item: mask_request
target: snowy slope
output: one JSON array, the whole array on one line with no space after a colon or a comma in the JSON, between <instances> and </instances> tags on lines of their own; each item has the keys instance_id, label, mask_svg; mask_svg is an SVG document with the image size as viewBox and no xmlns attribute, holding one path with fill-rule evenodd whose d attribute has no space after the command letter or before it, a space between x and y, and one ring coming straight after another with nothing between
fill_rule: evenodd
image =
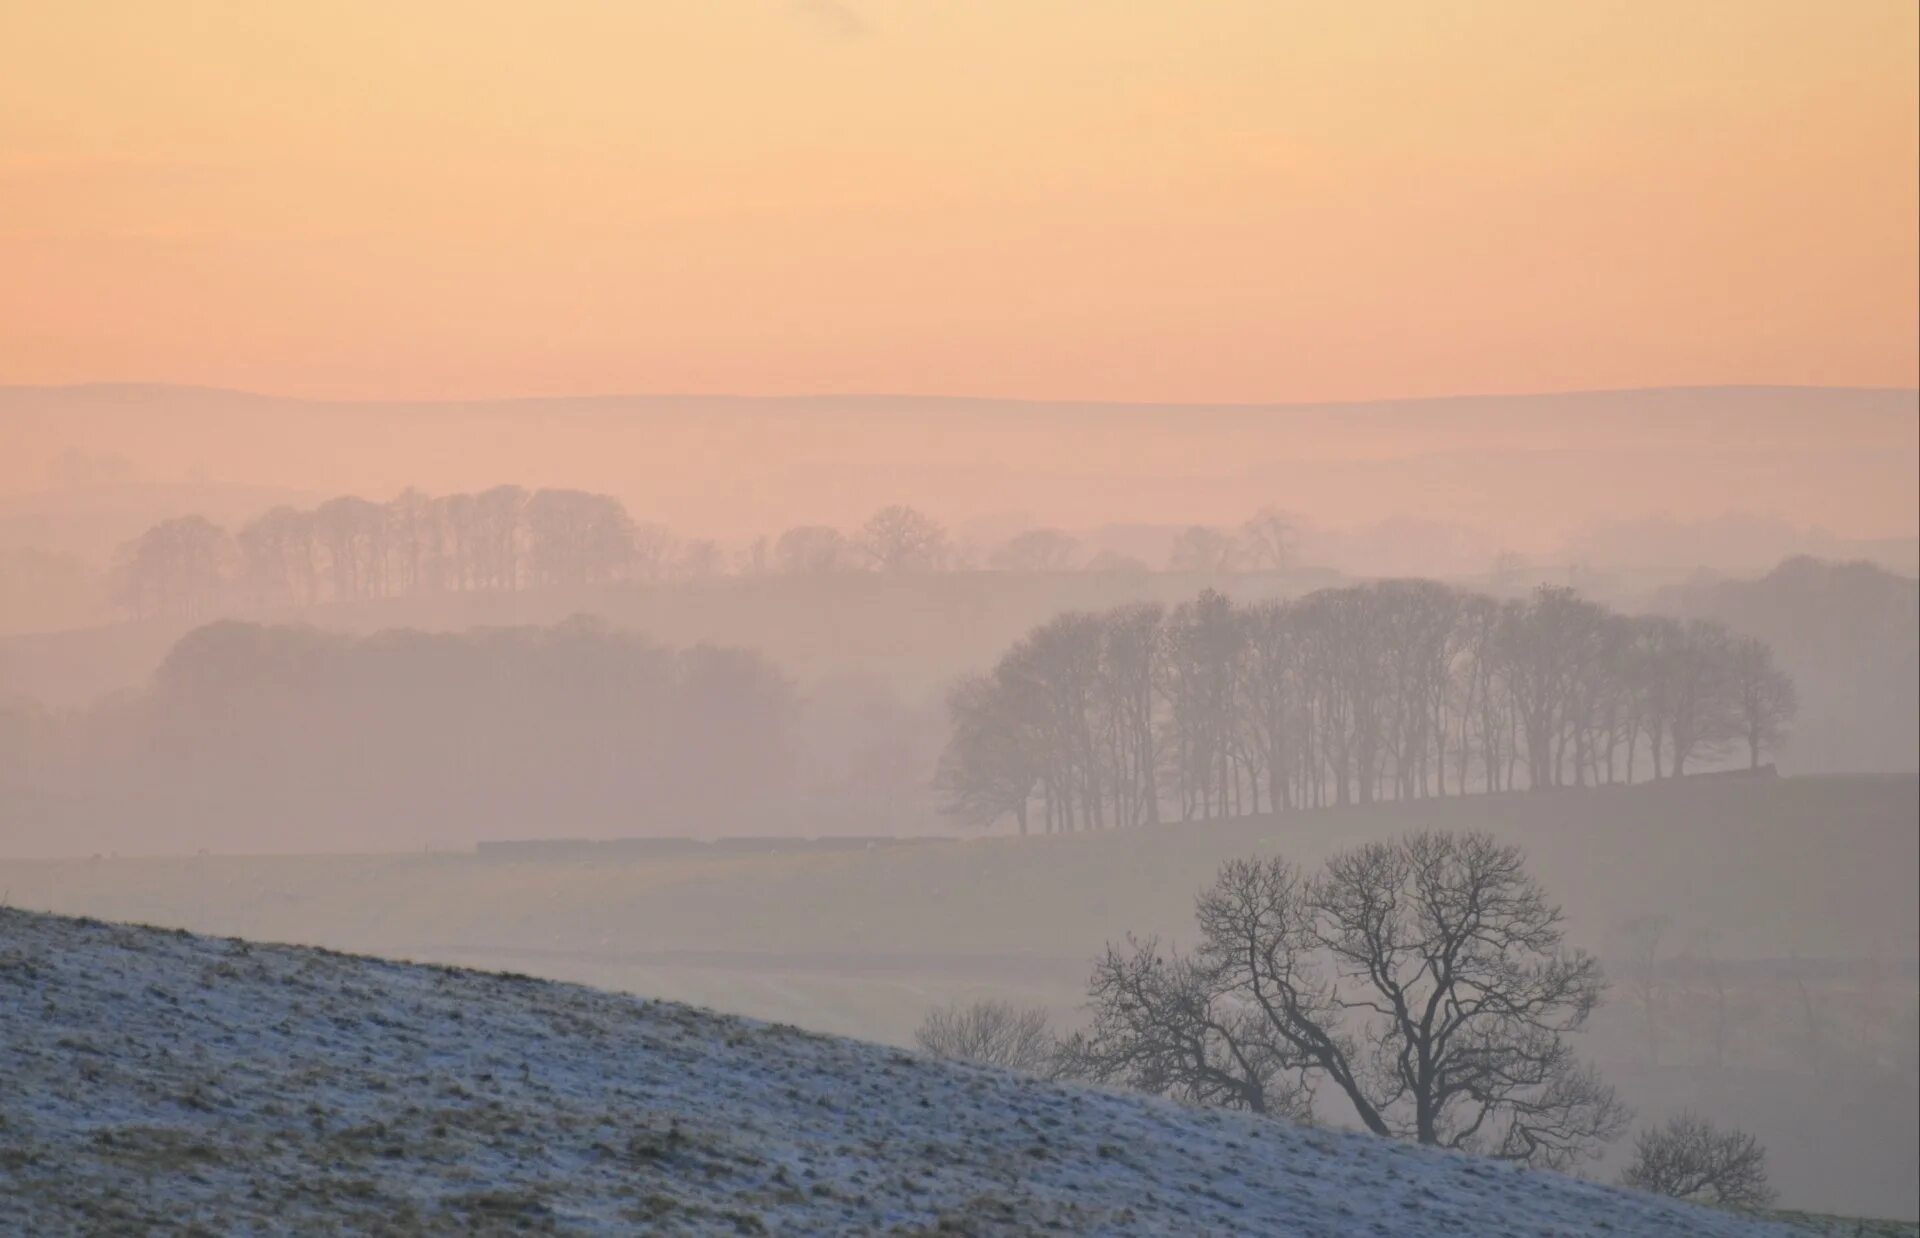
<instances>
[{"instance_id":1,"label":"snowy slope","mask_svg":"<svg viewBox=\"0 0 1920 1238\"><path fill-rule=\"evenodd\" d=\"M566 985L0 910L0 1231L42 1234L199 1225L219 1232L436 1231L816 1232L1107 1233L1712 1235L1780 1232L1736 1218L1585 1183L1376 1140L933 1062L894 1050Z\"/></svg>"}]
</instances>

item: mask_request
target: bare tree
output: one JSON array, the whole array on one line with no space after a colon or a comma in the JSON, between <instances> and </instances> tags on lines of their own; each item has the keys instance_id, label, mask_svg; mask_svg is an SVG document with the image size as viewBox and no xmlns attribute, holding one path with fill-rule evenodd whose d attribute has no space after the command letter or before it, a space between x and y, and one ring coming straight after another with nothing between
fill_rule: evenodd
<instances>
[{"instance_id":1,"label":"bare tree","mask_svg":"<svg viewBox=\"0 0 1920 1238\"><path fill-rule=\"evenodd\" d=\"M1043 804L1048 829L1098 828L1108 823L1107 761L1099 738L1102 732L1101 656L1105 624L1100 616L1082 612L1065 612L1032 632L1012 649L996 671L1042 758L1038 766Z\"/></svg>"},{"instance_id":2,"label":"bare tree","mask_svg":"<svg viewBox=\"0 0 1920 1238\"><path fill-rule=\"evenodd\" d=\"M649 584L663 581L670 573L678 547L678 540L667 526L654 523L636 525L631 532L632 550L632 572L634 579Z\"/></svg>"},{"instance_id":3,"label":"bare tree","mask_svg":"<svg viewBox=\"0 0 1920 1238\"><path fill-rule=\"evenodd\" d=\"M566 489L544 489L533 494L525 503L522 515L528 542L528 566L533 578L547 584L584 584L605 582L628 565L634 554L634 525L621 504L607 496Z\"/></svg>"},{"instance_id":4,"label":"bare tree","mask_svg":"<svg viewBox=\"0 0 1920 1238\"><path fill-rule=\"evenodd\" d=\"M444 561L439 573L441 586L453 591L463 592L481 588L479 565L481 550L479 501L470 493L446 495L434 504L443 533Z\"/></svg>"},{"instance_id":5,"label":"bare tree","mask_svg":"<svg viewBox=\"0 0 1920 1238\"><path fill-rule=\"evenodd\" d=\"M1247 565L1256 569L1283 570L1293 565L1297 552L1299 537L1299 522L1291 516L1270 507L1260 511L1243 523L1239 533L1239 542Z\"/></svg>"},{"instance_id":6,"label":"bare tree","mask_svg":"<svg viewBox=\"0 0 1920 1238\"><path fill-rule=\"evenodd\" d=\"M1022 1008L1003 1001L987 1000L964 1005L956 1003L932 1009L914 1036L922 1051L939 1058L1013 1070L1044 1076L1053 1074L1056 1055L1055 1040L1044 1009Z\"/></svg>"},{"instance_id":7,"label":"bare tree","mask_svg":"<svg viewBox=\"0 0 1920 1238\"><path fill-rule=\"evenodd\" d=\"M1734 1208L1764 1208L1772 1204L1776 1196L1770 1184L1764 1147L1750 1134L1734 1129L1721 1129L1694 1113L1681 1113L1660 1127L1646 1129L1637 1134L1632 1161L1618 1179L1621 1185L1640 1190Z\"/></svg>"},{"instance_id":8,"label":"bare tree","mask_svg":"<svg viewBox=\"0 0 1920 1238\"><path fill-rule=\"evenodd\" d=\"M1029 799L1040 776L1037 745L1026 732L1040 720L1022 711L1020 697L992 676L973 676L958 682L947 698L952 736L936 770L935 785L943 812L977 824L989 825L1012 813L1022 835L1028 832Z\"/></svg>"},{"instance_id":9,"label":"bare tree","mask_svg":"<svg viewBox=\"0 0 1920 1238\"><path fill-rule=\"evenodd\" d=\"M1669 707L1669 734L1672 757L1670 772L1675 776L1685 775L1688 760L1716 756L1738 733L1731 653L1735 640L1725 627L1711 620L1692 619L1679 628L1679 639L1669 647L1661 665Z\"/></svg>"},{"instance_id":10,"label":"bare tree","mask_svg":"<svg viewBox=\"0 0 1920 1238\"><path fill-rule=\"evenodd\" d=\"M1303 1076L1306 1059L1280 1038L1236 990L1233 974L1215 958L1162 955L1155 940L1140 942L1129 937L1125 951L1110 947L1094 969L1089 989L1094 1018L1090 1029L1061 1043L1059 1069L1061 1074L1119 1085L1191 1103L1310 1120L1313 1095Z\"/></svg>"},{"instance_id":11,"label":"bare tree","mask_svg":"<svg viewBox=\"0 0 1920 1238\"><path fill-rule=\"evenodd\" d=\"M1098 716L1097 741L1106 768L1101 784L1113 798L1113 824L1130 826L1159 822L1160 814L1158 778L1162 761L1155 725L1155 702L1161 647L1159 634L1164 612L1157 603L1139 603L1110 610L1101 617L1099 660L1094 702Z\"/></svg>"},{"instance_id":12,"label":"bare tree","mask_svg":"<svg viewBox=\"0 0 1920 1238\"><path fill-rule=\"evenodd\" d=\"M236 549L226 532L199 515L167 520L148 529L143 535L121 547L114 575L115 599L138 617L165 616L200 617L211 612L219 600Z\"/></svg>"},{"instance_id":13,"label":"bare tree","mask_svg":"<svg viewBox=\"0 0 1920 1238\"><path fill-rule=\"evenodd\" d=\"M1203 945L1190 962L1161 962L1151 942L1126 956L1110 950L1092 978L1095 1062L1191 1063L1179 1077L1189 1088L1214 1078L1198 1074L1200 1062L1230 1063L1244 1082L1294 1069L1343 1093L1363 1126L1376 1133L1562 1170L1595 1154L1623 1128L1627 1115L1612 1091L1574 1057L1567 1036L1583 1027L1605 986L1592 957L1563 949L1560 911L1525 871L1522 853L1482 835L1417 834L1396 842L1371 844L1337 855L1311 880L1283 859L1230 861L1197 904ZM1182 1053L1168 1056L1168 1019L1186 1031ZM1230 1094L1222 1081L1194 1098Z\"/></svg>"},{"instance_id":14,"label":"bare tree","mask_svg":"<svg viewBox=\"0 0 1920 1238\"><path fill-rule=\"evenodd\" d=\"M311 515L280 505L246 524L236 536L242 581L258 604L285 602L310 605L317 600L318 580Z\"/></svg>"},{"instance_id":15,"label":"bare tree","mask_svg":"<svg viewBox=\"0 0 1920 1238\"><path fill-rule=\"evenodd\" d=\"M387 523L385 511L376 503L354 496L340 496L320 505L313 514L314 524L327 555L335 601L378 597L386 594Z\"/></svg>"},{"instance_id":16,"label":"bare tree","mask_svg":"<svg viewBox=\"0 0 1920 1238\"><path fill-rule=\"evenodd\" d=\"M475 496L473 512L477 588L498 591L515 591L522 587L522 546L526 492L516 485L494 486Z\"/></svg>"},{"instance_id":17,"label":"bare tree","mask_svg":"<svg viewBox=\"0 0 1920 1238\"><path fill-rule=\"evenodd\" d=\"M438 553L439 531L432 499L414 487L408 487L387 505L388 543L392 566L388 574L395 594L417 594L429 591L432 562Z\"/></svg>"},{"instance_id":18,"label":"bare tree","mask_svg":"<svg viewBox=\"0 0 1920 1238\"><path fill-rule=\"evenodd\" d=\"M1225 595L1208 588L1193 603L1180 605L1167 615L1162 628L1161 691L1169 706L1169 747L1183 818L1236 815L1258 784L1245 778L1246 759L1254 750L1241 742L1237 713L1242 693L1246 625Z\"/></svg>"},{"instance_id":19,"label":"bare tree","mask_svg":"<svg viewBox=\"0 0 1920 1238\"><path fill-rule=\"evenodd\" d=\"M1771 650L1763 641L1750 637L1735 639L1730 650L1730 665L1732 704L1739 732L1747 744L1751 769L1759 769L1763 752L1777 748L1799 706L1793 679L1774 665Z\"/></svg>"},{"instance_id":20,"label":"bare tree","mask_svg":"<svg viewBox=\"0 0 1920 1238\"><path fill-rule=\"evenodd\" d=\"M928 516L909 506L894 504L876 511L861 528L860 547L876 570L891 573L936 571L944 566L949 549L945 530Z\"/></svg>"}]
</instances>

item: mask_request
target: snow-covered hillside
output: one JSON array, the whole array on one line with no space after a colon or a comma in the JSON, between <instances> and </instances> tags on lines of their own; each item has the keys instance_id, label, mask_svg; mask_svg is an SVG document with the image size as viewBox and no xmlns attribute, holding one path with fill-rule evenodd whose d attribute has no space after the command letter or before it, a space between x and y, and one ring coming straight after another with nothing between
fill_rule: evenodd
<instances>
[{"instance_id":1,"label":"snow-covered hillside","mask_svg":"<svg viewBox=\"0 0 1920 1238\"><path fill-rule=\"evenodd\" d=\"M46 1234L200 1226L217 1232L624 1231L755 1233L957 1232L1574 1235L1709 1235L1781 1232L1737 1218L1586 1183L1381 1141L928 1061L896 1050L555 983L0 910L0 1232Z\"/></svg>"}]
</instances>

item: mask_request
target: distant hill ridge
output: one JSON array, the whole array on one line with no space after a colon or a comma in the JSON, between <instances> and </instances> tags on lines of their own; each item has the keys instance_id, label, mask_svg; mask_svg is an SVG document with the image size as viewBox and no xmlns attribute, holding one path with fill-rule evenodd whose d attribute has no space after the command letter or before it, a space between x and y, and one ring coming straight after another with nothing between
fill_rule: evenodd
<instances>
[{"instance_id":1,"label":"distant hill ridge","mask_svg":"<svg viewBox=\"0 0 1920 1238\"><path fill-rule=\"evenodd\" d=\"M1571 529L1601 520L1656 516L1699 520L1763 506L1798 524L1825 524L1848 536L1900 535L1910 523L1917 392L1899 389L1708 387L1265 404L1139 403L905 395L612 395L428 401L315 401L180 386L0 387L0 418L13 452L0 463L0 494L26 494L54 483L67 450L123 455L134 478L177 480L198 476L291 490L387 498L409 484L433 492L480 489L503 482L603 490L624 499L636 516L708 538L750 536L809 521L843 525L888 502L908 501L952 524L1021 515L1040 525L1084 529L1115 520L1203 523L1238 519L1275 504L1332 528L1351 528L1399 515L1492 529L1518 548L1546 514Z\"/></svg>"}]
</instances>

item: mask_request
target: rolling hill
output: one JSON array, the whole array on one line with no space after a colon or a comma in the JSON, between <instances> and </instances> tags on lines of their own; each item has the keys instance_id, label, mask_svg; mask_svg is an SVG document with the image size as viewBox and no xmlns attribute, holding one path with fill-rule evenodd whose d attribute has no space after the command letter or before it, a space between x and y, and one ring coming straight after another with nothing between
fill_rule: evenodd
<instances>
[{"instance_id":1,"label":"rolling hill","mask_svg":"<svg viewBox=\"0 0 1920 1238\"><path fill-rule=\"evenodd\" d=\"M674 1232L1113 1233L1715 1235L1786 1233L1784 1228L1562 1177L1372 1139L936 1062L877 1046L548 982L6 911L0 933L0 1227L12 1232L375 1230L386 1232Z\"/></svg>"},{"instance_id":2,"label":"rolling hill","mask_svg":"<svg viewBox=\"0 0 1920 1238\"><path fill-rule=\"evenodd\" d=\"M989 997L1042 1006L1069 1027L1081 1018L1087 969L1104 942L1131 931L1189 940L1193 896L1226 857L1281 852L1310 865L1340 847L1417 828L1486 830L1527 847L1532 868L1567 911L1570 943L1599 952L1617 982L1583 1048L1646 1120L1692 1106L1754 1131L1770 1148L1783 1202L1799 1208L1915 1216L1915 948L1920 929L1914 889L1920 785L1912 776L1706 779L1554 794L1456 798L1091 834L991 838L869 850L524 856L473 853L0 860L0 903L459 965L510 969L903 1045L932 1004ZM1649 1054L1644 1027L1650 1015L1621 926L1651 916L1669 923L1655 999L1664 1046ZM1721 1009L1733 1015L1731 1041L1715 1039Z\"/></svg>"}]
</instances>

